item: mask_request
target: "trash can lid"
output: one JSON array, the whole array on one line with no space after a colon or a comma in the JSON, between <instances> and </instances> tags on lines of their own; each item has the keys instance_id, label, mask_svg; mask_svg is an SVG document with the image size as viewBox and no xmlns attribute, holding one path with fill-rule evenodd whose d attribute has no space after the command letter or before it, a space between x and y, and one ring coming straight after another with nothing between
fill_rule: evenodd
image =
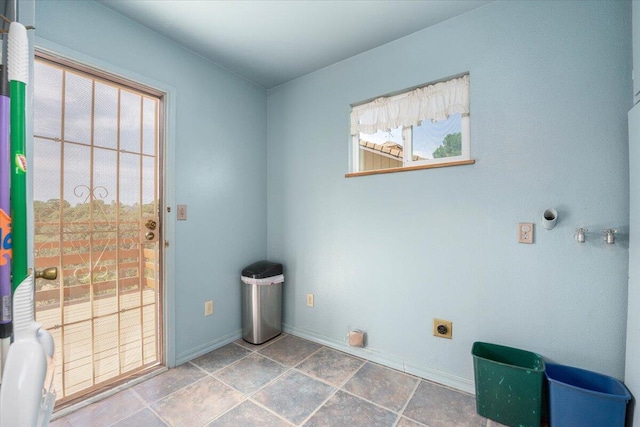
<instances>
[{"instance_id":1,"label":"trash can lid","mask_svg":"<svg viewBox=\"0 0 640 427\"><path fill-rule=\"evenodd\" d=\"M242 270L242 276L247 277L258 279L276 276L283 274L283 269L282 264L264 260L252 264Z\"/></svg>"}]
</instances>

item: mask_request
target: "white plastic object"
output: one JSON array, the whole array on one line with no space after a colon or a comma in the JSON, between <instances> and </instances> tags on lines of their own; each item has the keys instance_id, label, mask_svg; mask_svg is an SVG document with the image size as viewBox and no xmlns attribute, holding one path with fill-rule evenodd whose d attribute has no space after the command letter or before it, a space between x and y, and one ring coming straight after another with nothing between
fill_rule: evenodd
<instances>
[{"instance_id":1,"label":"white plastic object","mask_svg":"<svg viewBox=\"0 0 640 427\"><path fill-rule=\"evenodd\" d=\"M245 276L241 276L241 281L246 284L253 285L270 285L282 283L284 282L284 275L279 275L270 277L259 279L247 277Z\"/></svg>"},{"instance_id":2,"label":"white plastic object","mask_svg":"<svg viewBox=\"0 0 640 427\"><path fill-rule=\"evenodd\" d=\"M554 228L556 224L558 216L558 215L557 211L553 208L549 208L544 211L542 216L542 220L541 220L543 228L550 230Z\"/></svg>"},{"instance_id":3,"label":"white plastic object","mask_svg":"<svg viewBox=\"0 0 640 427\"><path fill-rule=\"evenodd\" d=\"M53 369L53 342L49 333L40 329L41 325L34 321L34 275L30 275L19 285L14 294L13 308L14 312L14 342L10 347L3 375L2 387L0 389L0 426L4 427L15 426L26 427L47 426L53 405L51 399L54 395L51 389L44 388L47 371Z\"/></svg>"},{"instance_id":4,"label":"white plastic object","mask_svg":"<svg viewBox=\"0 0 640 427\"><path fill-rule=\"evenodd\" d=\"M28 41L26 28L18 22L11 22L8 35L7 58L8 81L19 81L25 84L28 84L29 74Z\"/></svg>"}]
</instances>

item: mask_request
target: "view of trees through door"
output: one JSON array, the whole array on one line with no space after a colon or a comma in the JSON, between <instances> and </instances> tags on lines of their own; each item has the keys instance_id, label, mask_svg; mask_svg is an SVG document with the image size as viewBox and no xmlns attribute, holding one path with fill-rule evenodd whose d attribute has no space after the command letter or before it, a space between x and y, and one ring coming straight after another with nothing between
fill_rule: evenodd
<instances>
[{"instance_id":1,"label":"view of trees through door","mask_svg":"<svg viewBox=\"0 0 640 427\"><path fill-rule=\"evenodd\" d=\"M56 347L56 371L54 382L59 404L71 401L162 364L161 241L161 128L163 109L162 94L122 80L42 54L36 54L34 74L34 147L33 151L35 268L39 270L49 267L58 267L58 279L51 281L36 279L36 320L52 333Z\"/></svg>"}]
</instances>

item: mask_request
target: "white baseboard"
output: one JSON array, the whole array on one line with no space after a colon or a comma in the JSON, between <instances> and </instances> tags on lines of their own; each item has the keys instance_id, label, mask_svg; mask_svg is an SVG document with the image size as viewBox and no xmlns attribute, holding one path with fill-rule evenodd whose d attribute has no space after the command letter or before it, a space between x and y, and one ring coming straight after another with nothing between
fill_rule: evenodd
<instances>
[{"instance_id":1,"label":"white baseboard","mask_svg":"<svg viewBox=\"0 0 640 427\"><path fill-rule=\"evenodd\" d=\"M207 353L230 343L239 339L242 337L242 330L240 329L210 342L181 353L176 356L176 366L177 366L194 359Z\"/></svg>"}]
</instances>

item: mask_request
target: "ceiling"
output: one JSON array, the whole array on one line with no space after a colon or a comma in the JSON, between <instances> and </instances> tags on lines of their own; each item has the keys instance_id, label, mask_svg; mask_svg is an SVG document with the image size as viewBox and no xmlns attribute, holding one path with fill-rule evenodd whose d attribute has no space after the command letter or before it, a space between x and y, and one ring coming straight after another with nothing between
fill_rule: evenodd
<instances>
[{"instance_id":1,"label":"ceiling","mask_svg":"<svg viewBox=\"0 0 640 427\"><path fill-rule=\"evenodd\" d=\"M298 0L230 1L192 0L98 0L103 5L157 32L181 45L266 88L270 88L469 11L487 4L490 0Z\"/></svg>"}]
</instances>

